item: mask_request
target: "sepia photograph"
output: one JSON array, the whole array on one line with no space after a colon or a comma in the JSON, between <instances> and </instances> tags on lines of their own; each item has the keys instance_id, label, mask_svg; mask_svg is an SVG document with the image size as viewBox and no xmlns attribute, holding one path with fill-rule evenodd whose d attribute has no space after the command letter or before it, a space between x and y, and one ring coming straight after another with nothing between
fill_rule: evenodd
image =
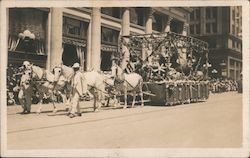
<instances>
[{"instance_id":1,"label":"sepia photograph","mask_svg":"<svg viewBox=\"0 0 250 158\"><path fill-rule=\"evenodd\" d=\"M83 0L63 1L59 0L45 1L30 1L2 0L1 5L1 60L0 64L1 76L1 157L249 157L249 34L249 1L245 0L239 1L179 1L163 0L159 1L147 0L143 1L139 0L119 1L106 0L98 1Z\"/></svg>"}]
</instances>

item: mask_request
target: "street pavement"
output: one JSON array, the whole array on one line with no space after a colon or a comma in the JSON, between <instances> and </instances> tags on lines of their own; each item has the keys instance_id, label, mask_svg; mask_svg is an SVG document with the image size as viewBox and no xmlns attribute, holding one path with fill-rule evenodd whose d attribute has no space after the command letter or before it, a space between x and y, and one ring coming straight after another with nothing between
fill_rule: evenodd
<instances>
[{"instance_id":1,"label":"street pavement","mask_svg":"<svg viewBox=\"0 0 250 158\"><path fill-rule=\"evenodd\" d=\"M103 107L100 112L93 113L92 101L79 103L83 114L81 117L70 118L66 116L65 106L62 104L56 104L59 110L56 116L52 116L52 104L44 104L43 112L39 115L34 112L38 108L37 104L32 106L32 113L27 115L17 114L22 111L21 106L9 106L7 109L7 145L8 149L70 149L93 148L225 148L241 147L242 143L242 95L235 92L227 92L219 94L211 94L208 100L204 102L171 106L159 106L147 105L142 108L138 105L134 108L123 109L120 107Z\"/></svg>"}]
</instances>

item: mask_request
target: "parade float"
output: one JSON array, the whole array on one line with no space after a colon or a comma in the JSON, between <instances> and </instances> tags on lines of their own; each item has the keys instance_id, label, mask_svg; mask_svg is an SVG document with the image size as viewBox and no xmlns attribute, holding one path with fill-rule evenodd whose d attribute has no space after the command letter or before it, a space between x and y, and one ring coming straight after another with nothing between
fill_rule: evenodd
<instances>
[{"instance_id":1,"label":"parade float","mask_svg":"<svg viewBox=\"0 0 250 158\"><path fill-rule=\"evenodd\" d=\"M149 103L164 105L175 105L193 102L206 101L209 96L208 67L212 66L208 62L208 44L205 42L189 36L185 36L171 32L167 32L163 33L156 33L139 35L121 36L119 42L119 53L117 56L121 61L121 65L125 64L124 68L127 73L135 72L141 75L144 81L144 91L146 98L151 102Z\"/></svg>"}]
</instances>

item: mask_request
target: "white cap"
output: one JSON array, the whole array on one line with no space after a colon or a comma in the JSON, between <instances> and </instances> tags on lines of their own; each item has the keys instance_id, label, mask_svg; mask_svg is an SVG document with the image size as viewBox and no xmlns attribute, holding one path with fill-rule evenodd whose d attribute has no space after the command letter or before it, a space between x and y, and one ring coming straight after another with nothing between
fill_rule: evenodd
<instances>
[{"instance_id":1,"label":"white cap","mask_svg":"<svg viewBox=\"0 0 250 158\"><path fill-rule=\"evenodd\" d=\"M80 68L80 64L78 63L73 63L75 64L71 67L76 68Z\"/></svg>"}]
</instances>

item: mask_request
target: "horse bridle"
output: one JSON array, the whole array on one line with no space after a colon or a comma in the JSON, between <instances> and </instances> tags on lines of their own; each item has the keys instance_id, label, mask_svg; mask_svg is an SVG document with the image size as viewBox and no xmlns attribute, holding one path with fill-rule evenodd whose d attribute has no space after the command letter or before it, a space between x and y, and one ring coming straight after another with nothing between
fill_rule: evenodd
<instances>
[{"instance_id":1,"label":"horse bridle","mask_svg":"<svg viewBox=\"0 0 250 158\"><path fill-rule=\"evenodd\" d=\"M53 72L56 72L54 70L56 69L54 68L59 68L60 70L60 75L58 76L62 75L63 71L62 67L60 66L56 66L53 68Z\"/></svg>"}]
</instances>

